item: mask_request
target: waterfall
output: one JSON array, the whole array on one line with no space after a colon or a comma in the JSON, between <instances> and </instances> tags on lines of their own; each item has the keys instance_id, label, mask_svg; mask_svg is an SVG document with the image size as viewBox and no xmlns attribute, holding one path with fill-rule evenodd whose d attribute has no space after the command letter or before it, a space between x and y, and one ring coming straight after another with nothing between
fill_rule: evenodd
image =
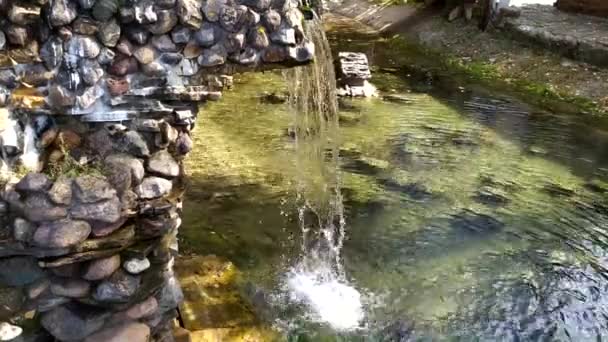
<instances>
[{"instance_id":1,"label":"waterfall","mask_svg":"<svg viewBox=\"0 0 608 342\"><path fill-rule=\"evenodd\" d=\"M338 108L336 92L336 82L330 46L319 18L307 21L306 34L315 44L315 56L314 63L286 71L285 75L289 88L290 106L295 116L297 183L298 217L302 235L302 250L300 259L288 275L288 286L293 299L307 304L318 318L335 328L346 330L358 327L363 315L360 296L356 289L349 285L343 270L340 254L344 239L346 225L340 188L338 125Z\"/></svg>"}]
</instances>

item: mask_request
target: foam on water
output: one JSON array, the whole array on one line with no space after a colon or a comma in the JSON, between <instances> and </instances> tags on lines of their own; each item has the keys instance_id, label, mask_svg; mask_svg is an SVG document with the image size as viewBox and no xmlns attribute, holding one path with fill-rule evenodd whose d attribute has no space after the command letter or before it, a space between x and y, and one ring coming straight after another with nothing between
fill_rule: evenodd
<instances>
[{"instance_id":1,"label":"foam on water","mask_svg":"<svg viewBox=\"0 0 608 342\"><path fill-rule=\"evenodd\" d=\"M364 316L360 293L352 286L345 282L341 281L336 277L326 279L318 274L311 272L292 272L287 280L290 291L290 296L291 300L303 303L310 307L314 314L319 320L328 323L334 330L353 330L358 328Z\"/></svg>"}]
</instances>

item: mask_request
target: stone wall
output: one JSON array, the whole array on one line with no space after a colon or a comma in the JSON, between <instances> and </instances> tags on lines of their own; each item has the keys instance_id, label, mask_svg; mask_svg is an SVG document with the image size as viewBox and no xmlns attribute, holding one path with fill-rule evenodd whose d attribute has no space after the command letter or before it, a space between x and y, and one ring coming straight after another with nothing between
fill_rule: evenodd
<instances>
[{"instance_id":1,"label":"stone wall","mask_svg":"<svg viewBox=\"0 0 608 342\"><path fill-rule=\"evenodd\" d=\"M177 249L177 234L180 224L182 194L187 187L182 161L193 148L191 136L200 102L220 99L222 89L230 85L229 73L295 65L311 62L315 45L305 37L303 26L305 22L296 0L26 0L20 1L0 0L0 172L1 176L0 229L0 340L31 341L172 341L171 329L182 294L172 269Z\"/></svg>"},{"instance_id":2,"label":"stone wall","mask_svg":"<svg viewBox=\"0 0 608 342\"><path fill-rule=\"evenodd\" d=\"M556 5L559 9L566 11L580 13L605 17L608 17L608 1L604 0L557 0Z\"/></svg>"}]
</instances>

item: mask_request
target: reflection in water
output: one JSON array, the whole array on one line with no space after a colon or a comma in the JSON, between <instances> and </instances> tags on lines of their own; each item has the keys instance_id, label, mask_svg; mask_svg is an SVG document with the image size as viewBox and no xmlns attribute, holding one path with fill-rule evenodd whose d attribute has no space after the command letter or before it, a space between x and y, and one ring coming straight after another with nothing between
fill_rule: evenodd
<instances>
[{"instance_id":1,"label":"reflection in water","mask_svg":"<svg viewBox=\"0 0 608 342\"><path fill-rule=\"evenodd\" d=\"M477 341L594 341L608 339L608 158L605 154L608 136L602 128L583 125L577 117L548 113L509 97L446 77L426 84L423 92L408 92L419 87L400 69L376 73L374 82L383 93L395 93L410 100L406 102L389 102L376 99L344 101L339 116L343 124L337 131L328 127L316 135L298 135L295 142L285 133L289 120L304 120L309 116L293 116L288 106L262 104L255 98L260 89L283 91L284 79L274 74L244 76L234 92L200 112L202 124L195 133L199 148L190 160L194 179L184 208L183 244L191 252L220 254L234 261L256 288L256 299L271 302L265 316L272 322L282 319L288 334L310 341L358 340L403 341L419 339ZM302 227L312 227L304 248L324 246L319 240L320 227L340 228L340 207L318 205L336 203L341 194L348 227L339 262L332 256L329 260L336 282L319 282L316 276L290 277L305 305L293 307L285 298L285 274L302 265ZM317 322L341 318L352 323L357 309L335 295L356 298L355 288L360 290L366 328L349 332L308 321L311 306ZM355 34L350 36L349 49L367 51L378 67L386 66L390 49L383 43L360 45ZM310 205L298 215L304 200ZM296 122L295 127L316 126ZM340 172L335 169L337 155Z\"/></svg>"}]
</instances>

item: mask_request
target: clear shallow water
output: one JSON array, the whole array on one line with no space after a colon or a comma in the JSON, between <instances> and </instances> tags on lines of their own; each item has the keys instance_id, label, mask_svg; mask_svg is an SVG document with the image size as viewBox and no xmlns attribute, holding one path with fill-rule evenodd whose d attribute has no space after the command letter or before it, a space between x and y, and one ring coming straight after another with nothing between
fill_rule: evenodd
<instances>
[{"instance_id":1,"label":"clear shallow water","mask_svg":"<svg viewBox=\"0 0 608 342\"><path fill-rule=\"evenodd\" d=\"M260 100L261 90L282 92L287 86L279 74L247 75L237 80L236 91L202 110L195 138L198 149L189 161L192 177L185 209L181 243L188 252L225 255L243 271L243 291L260 317L283 329L287 338L296 341L344 340L405 341L412 339L480 341L594 341L608 338L606 251L608 220L608 136L599 123L584 124L575 116L549 113L493 90L416 68L395 60L384 42L372 42L369 33L350 32L334 35L333 44L365 51L377 68L374 82L384 94L398 94L390 100L346 100L341 103L340 129L308 146L312 149L339 150L339 176L347 229L341 256L345 282L318 287L307 278L289 277L301 258L302 242L297 189L305 178L307 196L322 201L328 194L326 172L331 159L306 158L308 150L297 149L291 135L296 119L286 104L268 104ZM327 325L356 311L349 304L359 294L365 316L359 328L346 332ZM289 280L300 281L299 288L311 287L317 295L306 304L294 299ZM346 294L343 300L334 294Z\"/></svg>"}]
</instances>

